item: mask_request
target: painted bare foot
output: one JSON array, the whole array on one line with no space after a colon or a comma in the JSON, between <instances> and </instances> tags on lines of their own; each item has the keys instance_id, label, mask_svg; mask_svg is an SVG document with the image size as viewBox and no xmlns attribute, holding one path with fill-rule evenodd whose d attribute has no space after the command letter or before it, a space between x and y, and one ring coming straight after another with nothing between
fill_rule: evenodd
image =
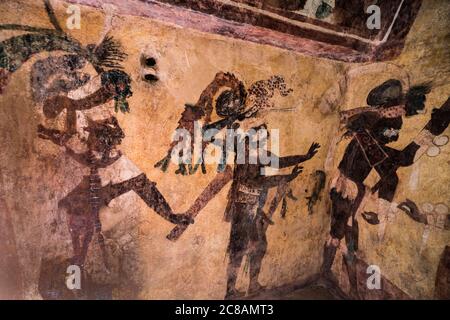
<instances>
[{"instance_id":1,"label":"painted bare foot","mask_svg":"<svg viewBox=\"0 0 450 320\"><path fill-rule=\"evenodd\" d=\"M250 284L249 288L248 289L248 294L253 294L258 292L263 291L266 289L266 286L262 286L259 282L256 281L256 282Z\"/></svg>"}]
</instances>

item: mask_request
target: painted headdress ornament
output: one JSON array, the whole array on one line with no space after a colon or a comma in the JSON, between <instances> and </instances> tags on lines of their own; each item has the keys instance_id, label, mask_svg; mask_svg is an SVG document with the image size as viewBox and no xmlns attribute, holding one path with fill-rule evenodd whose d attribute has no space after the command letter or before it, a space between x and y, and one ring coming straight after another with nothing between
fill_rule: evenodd
<instances>
[{"instance_id":1,"label":"painted headdress ornament","mask_svg":"<svg viewBox=\"0 0 450 320\"><path fill-rule=\"evenodd\" d=\"M425 100L425 95L431 91L431 84L427 83L411 87L406 93L404 93L402 84L399 80L391 79L387 81L371 90L368 95L367 100L368 107L362 107L340 112L340 121L342 126L348 126L350 122L360 115L370 113L375 115L379 118L394 118L406 116L412 116L418 114L422 111L422 106Z\"/></svg>"}]
</instances>

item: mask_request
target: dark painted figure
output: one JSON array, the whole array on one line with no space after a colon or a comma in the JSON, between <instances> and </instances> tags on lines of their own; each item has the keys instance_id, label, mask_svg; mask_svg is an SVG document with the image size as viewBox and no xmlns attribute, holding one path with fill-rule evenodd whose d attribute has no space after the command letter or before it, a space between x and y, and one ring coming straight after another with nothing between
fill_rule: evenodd
<instances>
[{"instance_id":1,"label":"dark painted figure","mask_svg":"<svg viewBox=\"0 0 450 320\"><path fill-rule=\"evenodd\" d=\"M331 223L330 238L324 246L322 273L325 279L334 280L331 270L336 252L341 240L345 238L346 246L346 253L344 259L351 287L350 295L354 298L358 298L356 268L356 253L358 249L358 223L356 215L367 192L378 193L378 198L380 203L379 210L388 210L395 194L399 180L396 171L401 167L413 165L416 153L421 146L414 141L402 150L397 150L387 146L391 142L398 140L398 135L403 123L403 116L411 116L424 111L425 96L431 90L428 85L414 87L404 96L400 82L396 80L390 80L371 91L367 100L369 107L352 110L342 116L348 130L347 135L351 140L338 167L339 171L338 175L333 179L330 193L331 205ZM424 130L428 131L433 135L439 135L447 128L450 120L450 99L442 108L433 110L431 119ZM376 170L380 178L370 191L366 191L364 181L372 170ZM366 220L378 220L377 214L371 213L361 213ZM386 212L377 212L381 214Z\"/></svg>"},{"instance_id":2,"label":"dark painted figure","mask_svg":"<svg viewBox=\"0 0 450 320\"><path fill-rule=\"evenodd\" d=\"M34 102L42 103L44 115L48 118L54 118L66 111L65 131L48 129L42 126L37 127L39 137L50 140L58 145L66 147L66 152L89 169L89 173L75 190L60 201L59 206L65 208L68 214L69 231L72 239L73 255L70 261L43 258L41 266L41 275L39 283L39 291L44 299L76 298L58 279L65 276L67 264L76 264L83 267L91 239L96 231L107 269L106 250L98 214L101 207L108 204L111 200L128 190L133 190L141 196L147 204L165 218L174 223L184 223L191 220L186 217L174 215L155 185L142 175L117 185L102 186L98 170L114 163L121 155L111 156L112 152L125 136L114 117L103 121L89 123L88 129L89 136L85 142L87 151L81 154L77 154L67 146L67 142L77 133L76 122L76 111L87 110L114 100L116 111L129 112L128 99L132 94L130 77L124 72L121 64L127 56L123 51L120 44L108 35L97 45L91 44L85 47L77 40L68 35L61 27L49 0L43 0L46 11L53 28L44 28L15 24L0 25L0 30L23 31L20 35L11 37L0 42L0 95L7 86L9 78L26 63L30 61L35 55L46 52L63 52L63 55L49 57L38 60L32 65L31 85ZM101 87L89 96L78 100L67 98L68 93L89 83L92 77L83 70L89 62L101 79ZM83 289L89 287L90 280L83 279ZM95 295L90 298L99 298L93 286L89 291ZM83 273L83 277L89 277L88 273ZM59 273L59 268L65 272Z\"/></svg>"},{"instance_id":3,"label":"dark painted figure","mask_svg":"<svg viewBox=\"0 0 450 320\"><path fill-rule=\"evenodd\" d=\"M59 202L59 206L65 209L69 216L69 230L72 238L73 252L72 263L83 267L92 237L97 234L106 267L108 267L106 250L99 215L101 207L108 205L111 200L131 190L135 192L152 208L165 219L176 224L186 224L192 222L191 218L181 215L175 215L164 198L159 192L155 183L151 181L143 174L118 184L102 186L99 169L109 167L121 157L121 153L115 149L121 144L124 134L115 117L96 122L88 120L89 124L85 129L89 134L85 142L86 151L78 154L68 146L69 140L77 133L76 122L76 111L86 111L114 100L116 111L129 112L127 98L132 95L130 77L122 69L121 63L127 56L122 50L121 45L107 35L99 45L89 45L85 48L62 31L49 1L45 0L45 5L49 18L55 29L42 29L18 25L0 26L1 29L24 30L32 33L6 40L0 44L1 67L13 72L38 52L60 50L72 53L58 57L51 57L37 61L33 67L32 82L35 97L43 102L43 113L48 118L55 118L65 110L66 114L65 130L61 131L38 126L38 136L65 148L67 154L89 169L89 175L85 176L80 184ZM90 76L79 71L90 62L101 78L101 87L93 93L81 99L72 99L66 96L68 92L88 83ZM39 85L47 82L56 75L60 76L41 92ZM68 73L62 76L60 68Z\"/></svg>"},{"instance_id":4,"label":"dark painted figure","mask_svg":"<svg viewBox=\"0 0 450 320\"><path fill-rule=\"evenodd\" d=\"M268 176L261 175L261 170L264 166L260 164L236 164L233 173L233 182L228 197L228 201L224 220L231 223L230 238L228 248L229 259L227 271L227 289L226 298L231 298L243 295L243 293L237 291L235 287L238 272L244 256L247 256L249 268L250 282L248 292L253 293L263 288L258 281L261 265L267 249L266 229L271 220L263 211L269 189L275 187L283 186L295 178L302 172L302 168L296 165L312 158L319 148L319 144L313 144L306 155L280 158L279 168L295 166L290 175ZM246 139L246 151L248 155L248 139Z\"/></svg>"}]
</instances>

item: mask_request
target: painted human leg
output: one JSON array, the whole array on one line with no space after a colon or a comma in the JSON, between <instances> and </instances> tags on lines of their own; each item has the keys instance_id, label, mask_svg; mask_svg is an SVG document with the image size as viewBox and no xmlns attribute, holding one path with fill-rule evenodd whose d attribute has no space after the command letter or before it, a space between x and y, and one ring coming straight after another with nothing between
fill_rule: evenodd
<instances>
[{"instance_id":1,"label":"painted human leg","mask_svg":"<svg viewBox=\"0 0 450 320\"><path fill-rule=\"evenodd\" d=\"M358 293L357 278L356 259L356 255L354 251L349 250L345 256L344 254L344 263L346 268L349 281L350 285L350 297L353 299L359 300L360 298Z\"/></svg>"},{"instance_id":2,"label":"painted human leg","mask_svg":"<svg viewBox=\"0 0 450 320\"><path fill-rule=\"evenodd\" d=\"M103 261L107 272L109 273L110 272L108 259L107 250L106 246L105 239L102 232L102 226L99 217L98 213L94 224L95 232L96 232L98 241L102 254Z\"/></svg>"},{"instance_id":3,"label":"painted human leg","mask_svg":"<svg viewBox=\"0 0 450 320\"><path fill-rule=\"evenodd\" d=\"M85 227L84 228L83 233L81 238L82 244L79 257L78 256L78 260L76 264L82 268L84 267L85 261L89 247L90 244L94 233L94 224L91 218L89 221Z\"/></svg>"},{"instance_id":4,"label":"painted human leg","mask_svg":"<svg viewBox=\"0 0 450 320\"><path fill-rule=\"evenodd\" d=\"M78 219L77 218L76 216L70 215L69 218L69 230L71 237L72 240L73 256L70 263L74 264L79 265L79 261L81 261L81 235L80 228L76 223L74 220Z\"/></svg>"},{"instance_id":5,"label":"painted human leg","mask_svg":"<svg viewBox=\"0 0 450 320\"><path fill-rule=\"evenodd\" d=\"M336 189L332 189L330 193L331 203L332 201L331 213L330 239L324 244L323 259L321 273L323 278L336 284L336 280L332 273L331 269L336 255L337 249L340 245L341 241L345 236L345 232L347 223L352 214L352 201L348 199L344 199L341 192L340 194Z\"/></svg>"}]
</instances>

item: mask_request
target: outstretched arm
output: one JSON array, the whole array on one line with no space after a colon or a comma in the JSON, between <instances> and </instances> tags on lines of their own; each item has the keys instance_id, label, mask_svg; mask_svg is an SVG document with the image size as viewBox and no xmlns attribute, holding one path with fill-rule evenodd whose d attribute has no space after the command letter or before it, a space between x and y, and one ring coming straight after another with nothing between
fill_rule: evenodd
<instances>
[{"instance_id":1,"label":"outstretched arm","mask_svg":"<svg viewBox=\"0 0 450 320\"><path fill-rule=\"evenodd\" d=\"M187 213L191 215L199 212L222 190L229 181L231 181L233 176L231 167L227 166L224 172L218 173L212 182L208 184L208 185L205 189L194 202L194 204L188 209Z\"/></svg>"},{"instance_id":2,"label":"outstretched arm","mask_svg":"<svg viewBox=\"0 0 450 320\"><path fill-rule=\"evenodd\" d=\"M55 129L49 129L40 124L39 124L37 128L38 137L45 140L49 140L55 144L59 146L64 146L68 140L69 140L72 135L62 131Z\"/></svg>"},{"instance_id":3,"label":"outstretched arm","mask_svg":"<svg viewBox=\"0 0 450 320\"><path fill-rule=\"evenodd\" d=\"M396 165L404 167L410 166L414 164L414 160L416 156L417 151L421 148L420 147L416 142L411 142L411 143L397 154L394 160Z\"/></svg>"},{"instance_id":4,"label":"outstretched arm","mask_svg":"<svg viewBox=\"0 0 450 320\"><path fill-rule=\"evenodd\" d=\"M409 199L405 199L407 200L403 202L398 205L398 208L403 211L413 220L419 223L421 223L426 225L430 224L428 222L427 215L422 213L415 203ZM450 230L450 215L447 215L442 225L435 224L437 225L434 226L437 226L445 230Z\"/></svg>"},{"instance_id":5,"label":"outstretched arm","mask_svg":"<svg viewBox=\"0 0 450 320\"><path fill-rule=\"evenodd\" d=\"M48 99L44 102L43 109L44 115L48 118L54 118L60 114L64 109L71 110L88 110L92 108L103 104L113 99L113 93L105 87L101 87L100 89L88 96L81 99L76 100L63 95L52 97Z\"/></svg>"},{"instance_id":6,"label":"outstretched arm","mask_svg":"<svg viewBox=\"0 0 450 320\"><path fill-rule=\"evenodd\" d=\"M231 115L223 119L217 121L213 123L208 124L203 127L203 131L209 130L210 129L214 129L219 130L219 131L228 126L234 124L233 129L236 130L241 126L237 123L235 123L237 120L242 121L245 119L250 117L252 113L252 109L244 112Z\"/></svg>"},{"instance_id":7,"label":"outstretched arm","mask_svg":"<svg viewBox=\"0 0 450 320\"><path fill-rule=\"evenodd\" d=\"M203 131L214 129L219 130L219 131L235 122L237 119L237 117L233 116L229 116L229 117L219 120L213 123L210 123L202 127Z\"/></svg>"}]
</instances>

